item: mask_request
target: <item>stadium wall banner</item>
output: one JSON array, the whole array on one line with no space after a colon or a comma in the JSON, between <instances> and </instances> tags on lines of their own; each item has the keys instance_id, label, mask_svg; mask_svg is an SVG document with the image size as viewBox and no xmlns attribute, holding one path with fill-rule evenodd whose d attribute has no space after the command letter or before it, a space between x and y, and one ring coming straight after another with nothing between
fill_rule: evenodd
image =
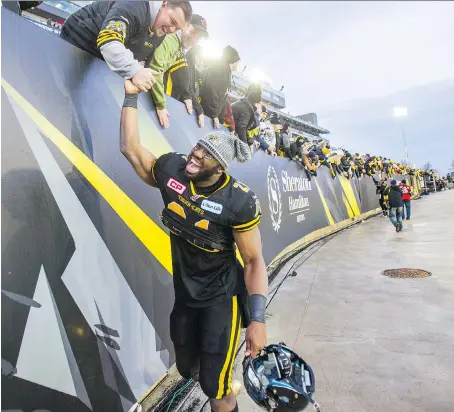
<instances>
[{"instance_id":1,"label":"stadium wall banner","mask_svg":"<svg viewBox=\"0 0 454 412\"><path fill-rule=\"evenodd\" d=\"M122 79L110 71L105 63L66 43L54 35L4 9L2 16L2 248L2 409L22 411L126 411L174 364L174 353L169 334L168 320L174 301L169 235L159 218L163 205L159 191L146 187L119 151L119 131L120 111L124 95ZM232 166L229 172L256 193L262 205L263 220L261 226L264 256L267 264L292 243L315 231L361 215L379 207L374 184L370 177L348 180L341 176L333 180L327 168L321 167L317 177L309 181L297 163L256 153L250 163ZM139 98L139 119L142 144L158 155L173 151L187 153L208 128L200 129L181 103L168 98L168 108L172 115L170 129L160 130L150 96L144 94Z\"/></svg>"}]
</instances>

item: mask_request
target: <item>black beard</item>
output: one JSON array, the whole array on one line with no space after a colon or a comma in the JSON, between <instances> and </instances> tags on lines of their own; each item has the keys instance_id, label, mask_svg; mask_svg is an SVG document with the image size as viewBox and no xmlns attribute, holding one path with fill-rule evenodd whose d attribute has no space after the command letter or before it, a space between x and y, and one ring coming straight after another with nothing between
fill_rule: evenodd
<instances>
[{"instance_id":1,"label":"black beard","mask_svg":"<svg viewBox=\"0 0 454 412\"><path fill-rule=\"evenodd\" d=\"M218 172L218 166L213 167L213 168L205 170L202 171L193 177L190 177L190 180L194 183L199 183L205 181L209 179Z\"/></svg>"}]
</instances>

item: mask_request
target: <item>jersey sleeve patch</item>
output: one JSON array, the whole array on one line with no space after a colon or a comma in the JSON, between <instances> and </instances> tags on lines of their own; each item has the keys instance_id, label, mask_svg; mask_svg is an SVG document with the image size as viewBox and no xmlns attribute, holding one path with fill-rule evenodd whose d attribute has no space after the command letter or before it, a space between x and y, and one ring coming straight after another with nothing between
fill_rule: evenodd
<instances>
[{"instance_id":1,"label":"jersey sleeve patch","mask_svg":"<svg viewBox=\"0 0 454 412\"><path fill-rule=\"evenodd\" d=\"M101 29L98 35L97 40L97 46L98 48L103 45L112 41L119 41L124 44L126 40L127 34L127 23L122 20L109 20L105 26L105 28Z\"/></svg>"},{"instance_id":2,"label":"jersey sleeve patch","mask_svg":"<svg viewBox=\"0 0 454 412\"><path fill-rule=\"evenodd\" d=\"M253 229L260 224L262 214L259 200L256 195L252 194L254 195L248 197L248 199L243 206L236 216L232 227L235 231L240 232L245 232Z\"/></svg>"},{"instance_id":3,"label":"jersey sleeve patch","mask_svg":"<svg viewBox=\"0 0 454 412\"><path fill-rule=\"evenodd\" d=\"M122 4L122 2L116 2L112 7L105 19L97 38L97 47L99 47L113 41L118 41L124 44L130 36L137 32L139 24L143 19L142 15L144 11L144 6L138 1L136 5L132 2Z\"/></svg>"}]
</instances>

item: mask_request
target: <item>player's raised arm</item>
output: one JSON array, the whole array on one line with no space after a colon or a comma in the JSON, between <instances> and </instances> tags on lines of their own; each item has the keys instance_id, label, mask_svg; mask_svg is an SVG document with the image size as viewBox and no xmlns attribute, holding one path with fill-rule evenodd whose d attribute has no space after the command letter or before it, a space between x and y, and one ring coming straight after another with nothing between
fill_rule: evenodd
<instances>
[{"instance_id":1,"label":"player's raised arm","mask_svg":"<svg viewBox=\"0 0 454 412\"><path fill-rule=\"evenodd\" d=\"M139 177L146 183L156 188L157 184L153 176L152 168L157 159L152 153L140 144L137 111L137 101L140 90L129 80L125 80L125 98L121 114L120 129L120 149L122 153L128 160Z\"/></svg>"}]
</instances>

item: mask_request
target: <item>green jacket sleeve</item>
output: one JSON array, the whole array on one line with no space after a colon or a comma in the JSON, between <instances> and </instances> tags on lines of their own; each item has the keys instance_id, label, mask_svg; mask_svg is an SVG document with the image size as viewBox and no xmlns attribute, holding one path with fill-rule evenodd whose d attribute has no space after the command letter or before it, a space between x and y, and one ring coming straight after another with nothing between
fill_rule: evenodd
<instances>
[{"instance_id":1,"label":"green jacket sleeve","mask_svg":"<svg viewBox=\"0 0 454 412\"><path fill-rule=\"evenodd\" d=\"M176 55L180 49L180 40L177 34L172 34L166 36L162 43L157 47L148 63L148 67L163 74L162 75L158 77L156 82L150 91L157 109L164 109L166 106L166 100L164 90L163 75L169 68L172 64Z\"/></svg>"}]
</instances>

